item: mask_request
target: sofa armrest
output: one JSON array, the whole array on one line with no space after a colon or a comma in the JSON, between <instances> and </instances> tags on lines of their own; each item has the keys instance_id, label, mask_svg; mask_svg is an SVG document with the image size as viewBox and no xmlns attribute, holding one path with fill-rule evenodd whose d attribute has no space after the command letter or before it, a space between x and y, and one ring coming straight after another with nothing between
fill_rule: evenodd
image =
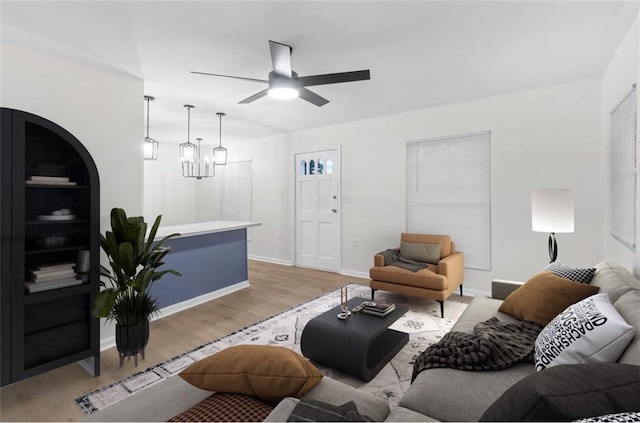
<instances>
[{"instance_id":1,"label":"sofa armrest","mask_svg":"<svg viewBox=\"0 0 640 423\"><path fill-rule=\"evenodd\" d=\"M455 252L440 260L438 264L438 273L447 277L449 285L460 285L464 279L464 256L462 252Z\"/></svg>"},{"instance_id":2,"label":"sofa armrest","mask_svg":"<svg viewBox=\"0 0 640 423\"><path fill-rule=\"evenodd\" d=\"M511 293L523 285L523 282L497 279L492 280L492 287L491 294L493 299L505 300Z\"/></svg>"}]
</instances>

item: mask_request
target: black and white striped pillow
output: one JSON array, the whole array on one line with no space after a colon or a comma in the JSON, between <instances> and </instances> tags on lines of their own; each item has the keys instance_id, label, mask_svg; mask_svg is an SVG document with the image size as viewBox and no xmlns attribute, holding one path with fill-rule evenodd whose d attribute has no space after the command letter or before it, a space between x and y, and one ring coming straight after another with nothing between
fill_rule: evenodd
<instances>
[{"instance_id":1,"label":"black and white striped pillow","mask_svg":"<svg viewBox=\"0 0 640 423\"><path fill-rule=\"evenodd\" d=\"M563 265L562 263L557 261L551 263L542 270L551 272L560 277L574 281L582 283L589 284L593 278L596 268L575 268Z\"/></svg>"}]
</instances>

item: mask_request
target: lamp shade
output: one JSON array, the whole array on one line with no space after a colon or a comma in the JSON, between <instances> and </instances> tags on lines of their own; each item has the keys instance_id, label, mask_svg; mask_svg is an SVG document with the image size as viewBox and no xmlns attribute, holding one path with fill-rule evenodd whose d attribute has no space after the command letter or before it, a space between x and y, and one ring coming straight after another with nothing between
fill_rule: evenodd
<instances>
[{"instance_id":1,"label":"lamp shade","mask_svg":"<svg viewBox=\"0 0 640 423\"><path fill-rule=\"evenodd\" d=\"M532 191L532 204L531 208L532 212L532 231L536 232L557 233L570 233L574 232L574 215L573 192L571 189L537 189Z\"/></svg>"}]
</instances>

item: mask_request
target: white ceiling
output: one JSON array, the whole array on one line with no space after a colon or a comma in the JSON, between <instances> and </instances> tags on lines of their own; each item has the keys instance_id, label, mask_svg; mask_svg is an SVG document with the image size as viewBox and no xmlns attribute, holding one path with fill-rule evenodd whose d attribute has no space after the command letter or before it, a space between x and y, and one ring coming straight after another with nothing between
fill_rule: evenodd
<instances>
[{"instance_id":1,"label":"white ceiling","mask_svg":"<svg viewBox=\"0 0 640 423\"><path fill-rule=\"evenodd\" d=\"M223 121L223 143L380 116L601 75L638 11L638 1L313 1L67 1L0 1L3 42L26 45L142 78L146 94L157 98L151 105L151 136L163 143L185 142L187 114L182 105L193 104L191 134L210 143L218 143L218 111L228 114ZM301 76L366 69L371 69L371 80L310 88L331 101L320 109L300 99L280 101L266 97L244 106L236 103L266 87L256 82L192 75L191 70L266 79L271 67L268 39L293 46L292 66Z\"/></svg>"}]
</instances>

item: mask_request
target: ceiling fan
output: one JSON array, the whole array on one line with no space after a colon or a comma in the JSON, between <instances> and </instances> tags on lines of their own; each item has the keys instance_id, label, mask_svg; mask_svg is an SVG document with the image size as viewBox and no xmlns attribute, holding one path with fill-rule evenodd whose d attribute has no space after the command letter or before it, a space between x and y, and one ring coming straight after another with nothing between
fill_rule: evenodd
<instances>
[{"instance_id":1,"label":"ceiling fan","mask_svg":"<svg viewBox=\"0 0 640 423\"><path fill-rule=\"evenodd\" d=\"M273 71L269 72L268 80L192 71L190 73L246 80L268 84L268 88L257 93L239 102L239 104L248 104L269 94L272 98L285 99L299 97L319 107L328 104L328 100L309 90L305 87L312 86L367 80L371 79L369 70L365 70L306 76L300 76L291 69L291 62L292 46L272 41L269 41L270 50L273 67Z\"/></svg>"}]
</instances>

